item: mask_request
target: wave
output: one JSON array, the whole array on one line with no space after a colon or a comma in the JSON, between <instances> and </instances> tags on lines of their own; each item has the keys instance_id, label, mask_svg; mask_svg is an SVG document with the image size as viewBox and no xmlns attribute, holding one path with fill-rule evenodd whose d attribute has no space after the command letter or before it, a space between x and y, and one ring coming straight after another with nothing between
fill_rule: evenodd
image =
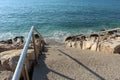
<instances>
[{"instance_id":1,"label":"wave","mask_svg":"<svg viewBox=\"0 0 120 80\"><path fill-rule=\"evenodd\" d=\"M2 33L0 33L1 34L0 37L0 41L5 40L12 39L16 37L17 36L24 36L26 40L28 33L20 33L8 32L5 33L5 32Z\"/></svg>"},{"instance_id":2,"label":"wave","mask_svg":"<svg viewBox=\"0 0 120 80\"><path fill-rule=\"evenodd\" d=\"M88 29L82 29L77 31L75 30L70 30L74 32L67 31L57 30L56 30L49 32L45 34L41 34L44 38L45 41L50 40L55 40L56 42L63 43L65 39L69 36L72 36L82 34L87 35L91 33L96 32L96 30ZM3 32L5 33L0 33L1 34L0 38L0 42L2 40L12 39L17 36L24 36L26 40L28 33L29 32L24 33L20 33L8 32L7 33Z\"/></svg>"},{"instance_id":3,"label":"wave","mask_svg":"<svg viewBox=\"0 0 120 80\"><path fill-rule=\"evenodd\" d=\"M73 36L81 34L87 35L93 32L95 32L95 30L89 29L82 29L78 31L68 32L70 31L57 31L57 30L52 32L49 34L44 36L44 39L47 40L55 40L56 42L63 43L65 39L69 36Z\"/></svg>"},{"instance_id":4,"label":"wave","mask_svg":"<svg viewBox=\"0 0 120 80\"><path fill-rule=\"evenodd\" d=\"M63 43L66 37L70 36L71 34L71 33L63 31L55 31L49 34L44 36L45 41L46 40L50 40L48 39L52 40L55 40L57 42Z\"/></svg>"}]
</instances>

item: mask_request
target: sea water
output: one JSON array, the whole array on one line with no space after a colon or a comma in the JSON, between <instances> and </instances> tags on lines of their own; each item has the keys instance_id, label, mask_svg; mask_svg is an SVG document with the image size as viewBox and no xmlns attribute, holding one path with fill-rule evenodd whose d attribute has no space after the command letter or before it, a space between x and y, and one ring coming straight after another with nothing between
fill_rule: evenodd
<instances>
[{"instance_id":1,"label":"sea water","mask_svg":"<svg viewBox=\"0 0 120 80\"><path fill-rule=\"evenodd\" d=\"M101 29L106 29L118 27L120 26L120 0L1 0L0 3L0 40L4 40L7 39L12 38L15 36L23 35L23 36L27 37L27 35L32 25L33 26L37 26L40 32L44 37L46 39L53 39L57 41L63 41L66 37L70 35L84 34L88 34L92 32L95 32Z\"/></svg>"}]
</instances>

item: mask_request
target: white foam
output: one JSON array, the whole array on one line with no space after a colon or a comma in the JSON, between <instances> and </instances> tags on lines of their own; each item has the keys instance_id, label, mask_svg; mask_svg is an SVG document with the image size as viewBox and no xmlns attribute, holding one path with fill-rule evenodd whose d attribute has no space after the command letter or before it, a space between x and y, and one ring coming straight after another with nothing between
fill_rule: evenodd
<instances>
[{"instance_id":1,"label":"white foam","mask_svg":"<svg viewBox=\"0 0 120 80\"><path fill-rule=\"evenodd\" d=\"M79 31L77 31L73 33L71 33L68 31L64 31L58 30L60 31L56 30L51 32L46 34L47 35L43 34L42 34L45 40L51 39L49 40L55 40L57 42L63 43L66 37L74 35L84 34L88 34L95 31L88 29L82 29ZM23 37L27 38L28 32L24 33L16 33L12 32L8 32L6 33L0 33L1 34L0 37L0 41L3 40L12 39L16 36L25 36Z\"/></svg>"},{"instance_id":2,"label":"white foam","mask_svg":"<svg viewBox=\"0 0 120 80\"><path fill-rule=\"evenodd\" d=\"M58 30L51 32L51 33L44 36L45 41L46 40L50 40L48 39L52 40L55 40L57 42L63 43L65 39L69 36L77 35L82 34L87 35L93 32L96 32L94 30L88 29L81 29L81 30L77 32L78 31L71 33L67 31L56 31Z\"/></svg>"},{"instance_id":3,"label":"white foam","mask_svg":"<svg viewBox=\"0 0 120 80\"><path fill-rule=\"evenodd\" d=\"M12 32L8 32L6 33L0 33L0 41L5 40L12 39L17 36L24 36L26 38L28 33L16 33Z\"/></svg>"},{"instance_id":4,"label":"white foam","mask_svg":"<svg viewBox=\"0 0 120 80\"><path fill-rule=\"evenodd\" d=\"M50 39L52 39L56 41L57 42L63 43L66 37L70 36L71 34L67 32L63 31L55 31L50 34L46 36L44 36L45 40Z\"/></svg>"}]
</instances>

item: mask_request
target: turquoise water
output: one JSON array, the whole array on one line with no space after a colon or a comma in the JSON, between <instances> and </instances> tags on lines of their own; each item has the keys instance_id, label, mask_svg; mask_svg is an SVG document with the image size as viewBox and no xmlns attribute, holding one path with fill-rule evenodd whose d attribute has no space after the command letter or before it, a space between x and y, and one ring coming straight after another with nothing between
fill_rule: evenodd
<instances>
[{"instance_id":1,"label":"turquoise water","mask_svg":"<svg viewBox=\"0 0 120 80\"><path fill-rule=\"evenodd\" d=\"M64 40L65 37L71 35L75 34L86 33L86 34L94 31L98 31L100 29L107 29L111 28L118 27L120 26L120 0L1 0L0 3L0 40L3 40L9 38L13 38L14 36L21 35L27 36L27 34L31 26L36 26L40 29L39 30L45 38L54 39L58 41L59 40Z\"/></svg>"}]
</instances>

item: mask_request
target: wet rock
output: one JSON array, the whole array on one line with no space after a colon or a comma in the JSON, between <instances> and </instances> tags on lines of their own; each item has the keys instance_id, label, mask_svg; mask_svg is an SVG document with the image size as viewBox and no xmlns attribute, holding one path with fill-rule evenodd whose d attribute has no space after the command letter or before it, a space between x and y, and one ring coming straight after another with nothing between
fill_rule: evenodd
<instances>
[{"instance_id":1,"label":"wet rock","mask_svg":"<svg viewBox=\"0 0 120 80\"><path fill-rule=\"evenodd\" d=\"M24 36L16 36L13 40L16 42L22 42L23 44L24 40Z\"/></svg>"},{"instance_id":2,"label":"wet rock","mask_svg":"<svg viewBox=\"0 0 120 80\"><path fill-rule=\"evenodd\" d=\"M105 29L101 29L100 31L105 31Z\"/></svg>"},{"instance_id":3,"label":"wet rock","mask_svg":"<svg viewBox=\"0 0 120 80\"><path fill-rule=\"evenodd\" d=\"M99 35L97 34L92 34L91 33L90 38L93 37L99 37Z\"/></svg>"},{"instance_id":4,"label":"wet rock","mask_svg":"<svg viewBox=\"0 0 120 80\"><path fill-rule=\"evenodd\" d=\"M3 40L4 41L0 41L0 43L5 44L12 44L12 42L13 44L12 39L9 39L5 41Z\"/></svg>"},{"instance_id":5,"label":"wet rock","mask_svg":"<svg viewBox=\"0 0 120 80\"><path fill-rule=\"evenodd\" d=\"M18 49L19 48L23 48L23 45L24 41L25 41L23 36L17 36L13 39L14 43L13 41L13 46L17 47L15 48Z\"/></svg>"},{"instance_id":6,"label":"wet rock","mask_svg":"<svg viewBox=\"0 0 120 80\"><path fill-rule=\"evenodd\" d=\"M35 39L39 39L39 35L37 34L35 34Z\"/></svg>"},{"instance_id":7,"label":"wet rock","mask_svg":"<svg viewBox=\"0 0 120 80\"><path fill-rule=\"evenodd\" d=\"M65 41L72 40L72 37L70 36L66 38Z\"/></svg>"}]
</instances>

